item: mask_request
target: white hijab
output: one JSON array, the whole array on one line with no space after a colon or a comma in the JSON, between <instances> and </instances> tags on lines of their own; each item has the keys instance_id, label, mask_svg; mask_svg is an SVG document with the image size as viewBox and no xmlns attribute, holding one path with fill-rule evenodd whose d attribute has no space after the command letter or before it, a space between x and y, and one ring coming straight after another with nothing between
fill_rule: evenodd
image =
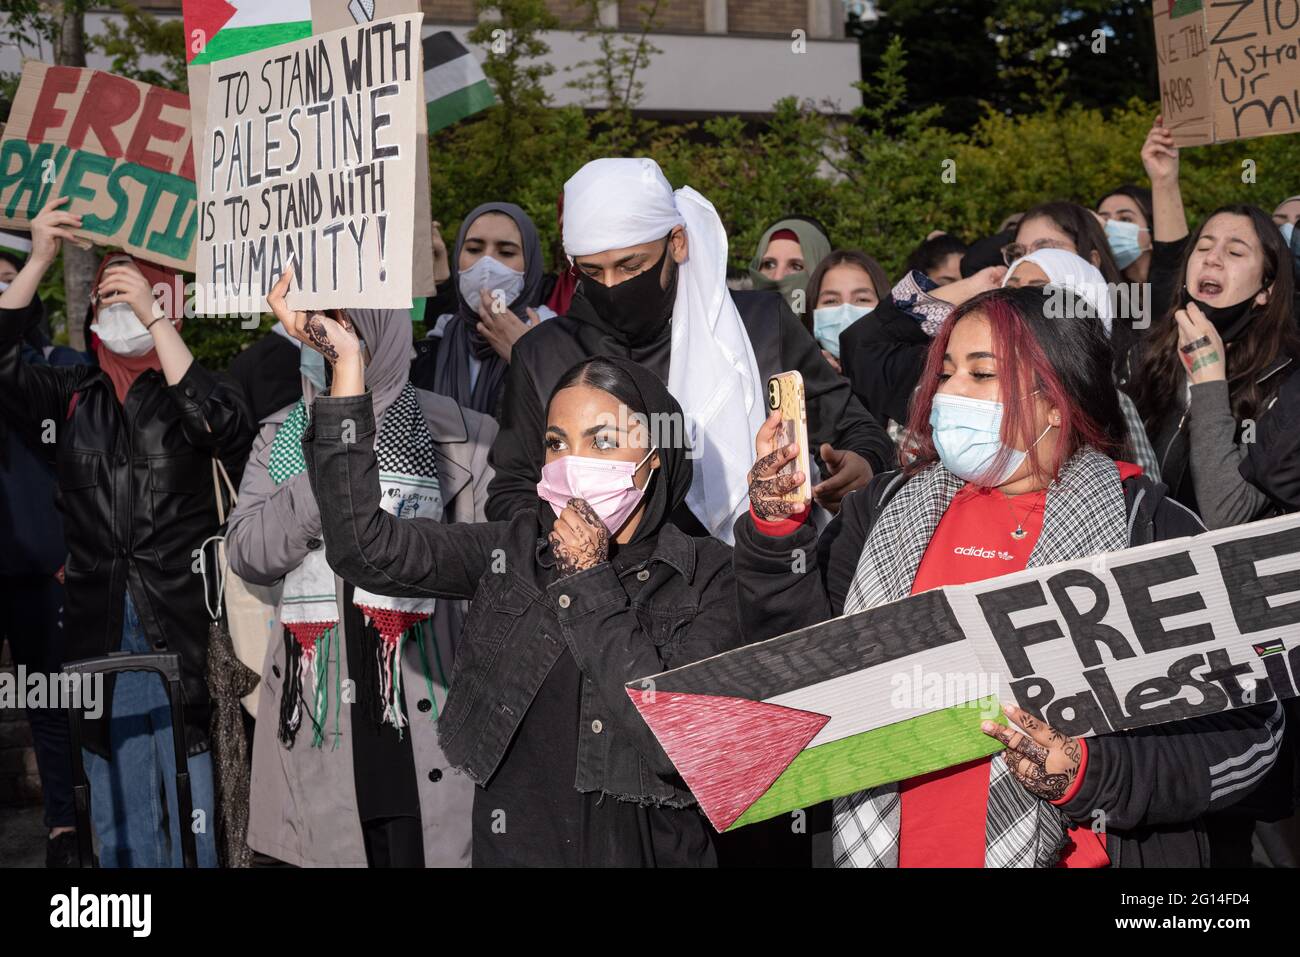
<instances>
[{"instance_id":1,"label":"white hijab","mask_svg":"<svg viewBox=\"0 0 1300 957\"><path fill-rule=\"evenodd\" d=\"M565 184L563 226L564 251L571 257L596 254L662 239L677 225L684 225L688 241L688 259L679 266L672 322L668 389L683 407L693 463L693 479L686 503L713 536L731 544L734 522L748 505L747 474L754 460L754 438L766 415L763 388L752 346L725 282L728 245L725 229L712 204L689 186L674 192L657 163L649 158L602 158L586 164Z\"/></svg>"},{"instance_id":2,"label":"white hijab","mask_svg":"<svg viewBox=\"0 0 1300 957\"><path fill-rule=\"evenodd\" d=\"M1077 254L1058 249L1046 248L1027 254L1011 264L1001 285L1005 286L1017 268L1024 262L1033 262L1047 275L1049 284L1063 288L1086 301L1101 321L1109 337L1113 321L1113 311L1109 288L1103 276L1097 268Z\"/></svg>"}]
</instances>

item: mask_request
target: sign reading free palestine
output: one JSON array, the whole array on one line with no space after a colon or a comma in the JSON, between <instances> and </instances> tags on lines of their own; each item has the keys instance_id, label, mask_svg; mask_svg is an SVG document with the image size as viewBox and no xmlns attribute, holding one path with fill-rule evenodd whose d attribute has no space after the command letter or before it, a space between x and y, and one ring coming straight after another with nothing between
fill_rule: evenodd
<instances>
[{"instance_id":1,"label":"sign reading free palestine","mask_svg":"<svg viewBox=\"0 0 1300 957\"><path fill-rule=\"evenodd\" d=\"M1300 684L1300 519L1296 514L921 593L628 683L626 691L719 832L992 754L1003 746L979 730L983 718L1002 719L998 700L1017 704L1067 735L1101 735L1172 723L1297 695Z\"/></svg>"}]
</instances>

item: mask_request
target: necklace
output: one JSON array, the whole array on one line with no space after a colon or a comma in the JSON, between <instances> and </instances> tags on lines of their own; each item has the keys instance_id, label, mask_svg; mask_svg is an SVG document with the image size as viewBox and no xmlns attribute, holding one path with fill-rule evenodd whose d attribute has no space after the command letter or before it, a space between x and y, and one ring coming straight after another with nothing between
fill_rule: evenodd
<instances>
[{"instance_id":1,"label":"necklace","mask_svg":"<svg viewBox=\"0 0 1300 957\"><path fill-rule=\"evenodd\" d=\"M1013 519L1016 520L1016 527L1010 534L1013 540L1019 541L1024 539L1028 533L1023 527L1023 521L1018 518L1012 503L1012 497L1000 492L997 494L1002 494ZM1037 504L1032 504L1025 515L1026 519L1037 508Z\"/></svg>"}]
</instances>

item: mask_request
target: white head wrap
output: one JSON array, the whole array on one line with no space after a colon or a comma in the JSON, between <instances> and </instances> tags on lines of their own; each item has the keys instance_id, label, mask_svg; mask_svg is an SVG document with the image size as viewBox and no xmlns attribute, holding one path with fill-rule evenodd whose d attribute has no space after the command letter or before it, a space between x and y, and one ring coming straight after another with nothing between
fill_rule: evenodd
<instances>
[{"instance_id":1,"label":"white head wrap","mask_svg":"<svg viewBox=\"0 0 1300 957\"><path fill-rule=\"evenodd\" d=\"M1020 264L1030 262L1036 264L1047 276L1050 284L1064 288L1087 302L1102 322L1108 337L1111 331L1113 320L1113 311L1109 287L1100 271L1086 260L1074 253L1058 249L1047 248L1032 252L1013 262L1006 273L1002 285L1006 286L1007 282Z\"/></svg>"},{"instance_id":2,"label":"white head wrap","mask_svg":"<svg viewBox=\"0 0 1300 957\"><path fill-rule=\"evenodd\" d=\"M674 192L655 160L648 158L604 158L587 163L564 186L563 241L568 256L592 255L663 239L676 225L684 225L688 241L688 259L679 266L672 322L668 389L685 410L695 472L686 503L711 534L731 544L733 523L748 505L747 474L754 460L754 438L766 415L761 379L751 343L726 285L727 235L713 204L688 186Z\"/></svg>"}]
</instances>

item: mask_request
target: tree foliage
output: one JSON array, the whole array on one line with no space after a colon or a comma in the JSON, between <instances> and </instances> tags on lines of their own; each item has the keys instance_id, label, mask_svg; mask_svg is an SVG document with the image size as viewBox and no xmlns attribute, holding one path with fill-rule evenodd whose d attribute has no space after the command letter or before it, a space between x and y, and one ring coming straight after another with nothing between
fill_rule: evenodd
<instances>
[{"instance_id":1,"label":"tree foliage","mask_svg":"<svg viewBox=\"0 0 1300 957\"><path fill-rule=\"evenodd\" d=\"M932 229L948 229L969 241L991 233L1006 215L1048 199L1069 199L1092 207L1105 192L1125 182L1146 184L1139 149L1157 111L1153 86L1133 64L1150 57L1151 40L1141 41L1131 13L1146 4L1073 2L1067 18L1041 0L998 0L993 6L916 0L881 2L897 24L948 9L966 35L947 23L913 42L902 29L876 51L873 70L859 87L863 103L848 117L820 111L811 103L785 99L761 122L728 115L682 124L650 121L634 113L645 51L637 45L659 7L653 0L642 4L640 29L605 37L591 4L587 28L596 42L594 59L581 65L579 79L592 97L589 108L555 106L543 84L552 73L544 33L557 25L543 0L479 0L486 17L470 34L498 96L498 105L431 137L429 158L433 216L442 222L449 245L464 214L483 201L509 199L533 216L552 270L561 264L555 203L567 178L593 157L643 154L657 159L673 184L693 186L713 202L729 231L731 266L743 269L767 225L790 212L815 216L828 226L835 245L865 249L896 277L910 250ZM1250 201L1266 209L1300 190L1300 136L1284 135L1182 151L1182 174L1187 211L1194 222L1227 201ZM181 37L171 38L165 24L143 14L126 18L118 33L93 39L122 73L173 87L184 82ZM218 368L257 335L220 319L189 322L184 333L199 359ZM966 127L951 124L951 104L934 94L943 88L987 95ZM937 60L940 39L953 50L958 40L989 58L978 63ZM139 52L176 51L159 76L145 76ZM1122 57L1091 52L1097 29L1106 30L1109 51L1144 41L1141 55L1130 49ZM971 86L964 77L986 74L992 83ZM1084 84L1084 63L1095 67Z\"/></svg>"}]
</instances>

